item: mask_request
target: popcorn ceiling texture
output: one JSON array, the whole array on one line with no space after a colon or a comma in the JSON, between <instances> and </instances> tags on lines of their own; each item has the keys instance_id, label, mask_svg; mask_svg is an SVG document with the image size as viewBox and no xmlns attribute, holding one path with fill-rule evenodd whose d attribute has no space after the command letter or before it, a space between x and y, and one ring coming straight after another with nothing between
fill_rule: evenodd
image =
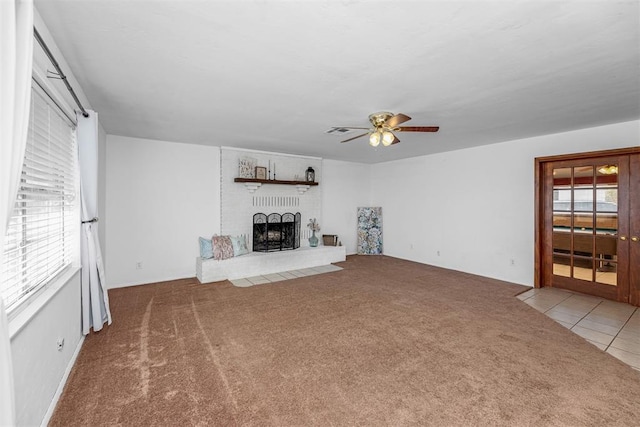
<instances>
[{"instance_id":1,"label":"popcorn ceiling texture","mask_svg":"<svg viewBox=\"0 0 640 427\"><path fill-rule=\"evenodd\" d=\"M321 159L316 158L240 150L222 147L221 152L221 235L248 235L249 248L252 249L252 227L253 215L260 212L267 214L273 213L300 212L302 217L301 236L301 246L308 246L308 238L312 233L304 226L310 218L316 218L322 226L322 164ZM264 184L253 193L248 192L243 183L235 183L234 178L239 177L240 169L240 162L245 159L255 160L255 165L268 168L271 163L271 179L275 175L278 180L295 180L297 175L299 180L304 180L306 170L310 165L315 171L315 181L319 182L319 186L313 186L303 194L299 194L295 186L289 185Z\"/></svg>"}]
</instances>

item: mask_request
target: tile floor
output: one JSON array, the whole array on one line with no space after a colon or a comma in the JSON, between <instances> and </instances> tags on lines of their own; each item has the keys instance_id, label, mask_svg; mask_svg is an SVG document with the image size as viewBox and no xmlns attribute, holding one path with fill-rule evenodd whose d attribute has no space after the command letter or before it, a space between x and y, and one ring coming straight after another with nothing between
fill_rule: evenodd
<instances>
[{"instance_id":1,"label":"tile floor","mask_svg":"<svg viewBox=\"0 0 640 427\"><path fill-rule=\"evenodd\" d=\"M231 282L234 286L241 287L246 287L264 284L302 277L337 271L341 270L343 268L330 264L322 266L309 268L298 270L287 271L265 275L231 280Z\"/></svg>"},{"instance_id":2,"label":"tile floor","mask_svg":"<svg viewBox=\"0 0 640 427\"><path fill-rule=\"evenodd\" d=\"M555 288L533 288L517 296L520 300L551 318L585 339L595 346L617 358L635 369L640 370L640 308L629 305L592 296Z\"/></svg>"}]
</instances>

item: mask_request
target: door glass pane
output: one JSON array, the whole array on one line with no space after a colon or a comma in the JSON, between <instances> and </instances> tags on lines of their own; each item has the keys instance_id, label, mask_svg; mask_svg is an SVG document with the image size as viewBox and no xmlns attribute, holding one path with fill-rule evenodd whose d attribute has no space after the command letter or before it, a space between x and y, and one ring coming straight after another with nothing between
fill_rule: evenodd
<instances>
[{"instance_id":1,"label":"door glass pane","mask_svg":"<svg viewBox=\"0 0 640 427\"><path fill-rule=\"evenodd\" d=\"M553 274L556 275L566 277L571 277L570 257L567 256L557 255L554 254L553 261Z\"/></svg>"},{"instance_id":2,"label":"door glass pane","mask_svg":"<svg viewBox=\"0 0 640 427\"><path fill-rule=\"evenodd\" d=\"M600 258L607 259L612 259L617 256L617 236L615 235L603 233L597 233L596 236L596 253Z\"/></svg>"},{"instance_id":3,"label":"door glass pane","mask_svg":"<svg viewBox=\"0 0 640 427\"><path fill-rule=\"evenodd\" d=\"M579 232L586 233L584 232L590 233L592 232L593 224L593 213L575 213L574 216L574 231Z\"/></svg>"},{"instance_id":4,"label":"door glass pane","mask_svg":"<svg viewBox=\"0 0 640 427\"><path fill-rule=\"evenodd\" d=\"M572 179L572 168L557 168L553 170L554 190L560 188L570 188Z\"/></svg>"},{"instance_id":5,"label":"door glass pane","mask_svg":"<svg viewBox=\"0 0 640 427\"><path fill-rule=\"evenodd\" d=\"M568 230L564 230L554 230L553 235L553 250L554 254L569 254L571 249L571 234Z\"/></svg>"},{"instance_id":6,"label":"door glass pane","mask_svg":"<svg viewBox=\"0 0 640 427\"><path fill-rule=\"evenodd\" d=\"M593 281L594 276L593 265L593 259L591 258L574 257L573 262L574 262L573 275L574 278L587 281Z\"/></svg>"},{"instance_id":7,"label":"door glass pane","mask_svg":"<svg viewBox=\"0 0 640 427\"><path fill-rule=\"evenodd\" d=\"M588 187L593 187L594 166L582 166L573 168L574 176L573 181L573 185L575 188Z\"/></svg>"},{"instance_id":8,"label":"door glass pane","mask_svg":"<svg viewBox=\"0 0 640 427\"><path fill-rule=\"evenodd\" d=\"M598 184L605 183L609 183L613 181L617 181L618 171L618 164L603 164L596 167L597 180Z\"/></svg>"},{"instance_id":9,"label":"door glass pane","mask_svg":"<svg viewBox=\"0 0 640 427\"><path fill-rule=\"evenodd\" d=\"M571 217L570 213L566 212L559 211L554 211L553 216L553 226L555 230L562 228L567 228L567 229L571 227Z\"/></svg>"},{"instance_id":10,"label":"door glass pane","mask_svg":"<svg viewBox=\"0 0 640 427\"><path fill-rule=\"evenodd\" d=\"M554 189L553 196L553 209L560 211L571 211L571 188L558 188Z\"/></svg>"},{"instance_id":11,"label":"door glass pane","mask_svg":"<svg viewBox=\"0 0 640 427\"><path fill-rule=\"evenodd\" d=\"M596 191L596 210L600 212L617 212L617 202L618 196L617 187L599 187Z\"/></svg>"},{"instance_id":12,"label":"door glass pane","mask_svg":"<svg viewBox=\"0 0 640 427\"><path fill-rule=\"evenodd\" d=\"M587 212L592 212L594 207L593 198L594 194L592 189L574 189L574 211Z\"/></svg>"},{"instance_id":13,"label":"door glass pane","mask_svg":"<svg viewBox=\"0 0 640 427\"><path fill-rule=\"evenodd\" d=\"M593 239L594 237L591 231L585 232L578 231L574 229L573 238L573 254L580 256L592 257L594 248L593 247Z\"/></svg>"},{"instance_id":14,"label":"door glass pane","mask_svg":"<svg viewBox=\"0 0 640 427\"><path fill-rule=\"evenodd\" d=\"M604 284L613 286L617 286L617 263L609 260L600 263L600 265L596 273L596 282Z\"/></svg>"}]
</instances>

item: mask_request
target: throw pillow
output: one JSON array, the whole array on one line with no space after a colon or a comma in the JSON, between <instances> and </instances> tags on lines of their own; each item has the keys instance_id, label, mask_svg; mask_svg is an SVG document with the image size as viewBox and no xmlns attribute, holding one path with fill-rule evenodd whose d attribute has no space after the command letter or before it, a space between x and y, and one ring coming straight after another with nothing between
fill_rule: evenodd
<instances>
[{"instance_id":1,"label":"throw pillow","mask_svg":"<svg viewBox=\"0 0 640 427\"><path fill-rule=\"evenodd\" d=\"M202 237L199 237L200 255L201 258L205 259L209 259L213 257L213 251L212 240L210 239L206 239Z\"/></svg>"},{"instance_id":2,"label":"throw pillow","mask_svg":"<svg viewBox=\"0 0 640 427\"><path fill-rule=\"evenodd\" d=\"M234 256L238 256L243 255L249 253L248 245L244 236L230 236L233 248Z\"/></svg>"},{"instance_id":3,"label":"throw pillow","mask_svg":"<svg viewBox=\"0 0 640 427\"><path fill-rule=\"evenodd\" d=\"M217 260L222 260L230 258L234 256L233 246L231 240L229 236L212 236L213 250L213 258Z\"/></svg>"}]
</instances>

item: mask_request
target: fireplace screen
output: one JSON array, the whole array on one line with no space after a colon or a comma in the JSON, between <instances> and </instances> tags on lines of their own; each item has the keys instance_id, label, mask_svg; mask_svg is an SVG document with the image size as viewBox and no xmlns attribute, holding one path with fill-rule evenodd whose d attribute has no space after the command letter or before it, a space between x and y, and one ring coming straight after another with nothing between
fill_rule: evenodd
<instances>
[{"instance_id":1,"label":"fireplace screen","mask_svg":"<svg viewBox=\"0 0 640 427\"><path fill-rule=\"evenodd\" d=\"M264 252L288 250L296 249L300 247L300 232L301 214L286 213L281 215L276 213L268 214L258 213L253 216L253 251L258 252Z\"/></svg>"}]
</instances>

